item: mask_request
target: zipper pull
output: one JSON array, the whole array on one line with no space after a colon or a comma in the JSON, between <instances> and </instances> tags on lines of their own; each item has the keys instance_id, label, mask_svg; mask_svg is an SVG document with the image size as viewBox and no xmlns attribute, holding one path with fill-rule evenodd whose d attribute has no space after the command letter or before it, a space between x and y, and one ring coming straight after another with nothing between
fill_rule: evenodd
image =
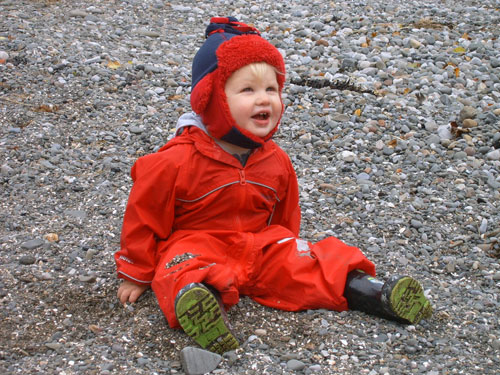
<instances>
[{"instance_id":1,"label":"zipper pull","mask_svg":"<svg viewBox=\"0 0 500 375\"><path fill-rule=\"evenodd\" d=\"M243 170L239 170L240 178L240 184L242 185L246 185L245 171Z\"/></svg>"}]
</instances>

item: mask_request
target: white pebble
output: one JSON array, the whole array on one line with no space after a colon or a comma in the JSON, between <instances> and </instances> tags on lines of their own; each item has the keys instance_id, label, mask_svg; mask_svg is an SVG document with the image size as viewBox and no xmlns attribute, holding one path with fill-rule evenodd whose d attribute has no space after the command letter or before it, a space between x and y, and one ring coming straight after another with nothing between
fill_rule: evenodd
<instances>
[{"instance_id":1,"label":"white pebble","mask_svg":"<svg viewBox=\"0 0 500 375\"><path fill-rule=\"evenodd\" d=\"M350 151L342 151L340 155L340 159L345 161L348 162L354 162L354 161L356 158L356 154Z\"/></svg>"},{"instance_id":2,"label":"white pebble","mask_svg":"<svg viewBox=\"0 0 500 375\"><path fill-rule=\"evenodd\" d=\"M485 156L490 160L500 160L500 150L494 150L490 152Z\"/></svg>"}]
</instances>

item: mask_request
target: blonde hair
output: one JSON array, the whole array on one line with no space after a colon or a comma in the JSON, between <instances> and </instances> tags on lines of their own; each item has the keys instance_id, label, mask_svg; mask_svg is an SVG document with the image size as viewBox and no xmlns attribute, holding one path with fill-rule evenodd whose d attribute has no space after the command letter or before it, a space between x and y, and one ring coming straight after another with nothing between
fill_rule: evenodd
<instances>
[{"instance_id":1,"label":"blonde hair","mask_svg":"<svg viewBox=\"0 0 500 375\"><path fill-rule=\"evenodd\" d=\"M257 78L261 78L265 73L268 69L272 69L278 75L284 75L284 73L280 71L275 67L265 62L256 62L248 64L252 72Z\"/></svg>"}]
</instances>

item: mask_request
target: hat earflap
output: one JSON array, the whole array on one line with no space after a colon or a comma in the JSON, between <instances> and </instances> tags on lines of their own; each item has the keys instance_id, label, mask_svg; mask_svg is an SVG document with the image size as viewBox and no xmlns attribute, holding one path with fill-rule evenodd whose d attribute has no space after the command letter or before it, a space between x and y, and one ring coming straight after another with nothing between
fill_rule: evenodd
<instances>
[{"instance_id":1,"label":"hat earflap","mask_svg":"<svg viewBox=\"0 0 500 375\"><path fill-rule=\"evenodd\" d=\"M213 82L215 71L204 76L198 83L192 91L191 94L190 99L192 110L196 113L200 114L204 112L212 96Z\"/></svg>"}]
</instances>

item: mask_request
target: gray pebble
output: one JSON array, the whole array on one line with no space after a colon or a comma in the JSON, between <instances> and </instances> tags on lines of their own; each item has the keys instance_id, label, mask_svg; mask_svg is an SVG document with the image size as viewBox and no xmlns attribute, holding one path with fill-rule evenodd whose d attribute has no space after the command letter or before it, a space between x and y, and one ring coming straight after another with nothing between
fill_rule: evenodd
<instances>
[{"instance_id":1,"label":"gray pebble","mask_svg":"<svg viewBox=\"0 0 500 375\"><path fill-rule=\"evenodd\" d=\"M68 15L71 17L81 17L83 18L89 15L88 14L86 11L77 9L73 9L75 10L71 10Z\"/></svg>"},{"instance_id":2,"label":"gray pebble","mask_svg":"<svg viewBox=\"0 0 500 375\"><path fill-rule=\"evenodd\" d=\"M180 357L183 369L187 375L199 375L207 373L212 371L216 369L222 359L221 355L197 348L191 347L187 347L182 349L180 353Z\"/></svg>"},{"instance_id":3,"label":"gray pebble","mask_svg":"<svg viewBox=\"0 0 500 375\"><path fill-rule=\"evenodd\" d=\"M40 247L41 246L45 243L44 240L40 239L34 239L25 242L21 244L21 248L29 250L33 250Z\"/></svg>"},{"instance_id":4,"label":"gray pebble","mask_svg":"<svg viewBox=\"0 0 500 375\"><path fill-rule=\"evenodd\" d=\"M49 342L51 343L46 343L45 346L50 349L55 351L61 349L63 345L61 343L53 342Z\"/></svg>"},{"instance_id":5,"label":"gray pebble","mask_svg":"<svg viewBox=\"0 0 500 375\"><path fill-rule=\"evenodd\" d=\"M304 369L306 365L301 361L296 359L292 359L288 361L286 365L288 369L292 370L293 371L300 371Z\"/></svg>"},{"instance_id":6,"label":"gray pebble","mask_svg":"<svg viewBox=\"0 0 500 375\"><path fill-rule=\"evenodd\" d=\"M23 255L25 256L21 256L19 260L19 263L23 265L30 265L35 263L36 262L36 258L34 256L30 255Z\"/></svg>"},{"instance_id":7,"label":"gray pebble","mask_svg":"<svg viewBox=\"0 0 500 375\"><path fill-rule=\"evenodd\" d=\"M474 108L470 106L464 106L459 115L460 120L463 121L466 119L474 119L477 115L478 111Z\"/></svg>"}]
</instances>

